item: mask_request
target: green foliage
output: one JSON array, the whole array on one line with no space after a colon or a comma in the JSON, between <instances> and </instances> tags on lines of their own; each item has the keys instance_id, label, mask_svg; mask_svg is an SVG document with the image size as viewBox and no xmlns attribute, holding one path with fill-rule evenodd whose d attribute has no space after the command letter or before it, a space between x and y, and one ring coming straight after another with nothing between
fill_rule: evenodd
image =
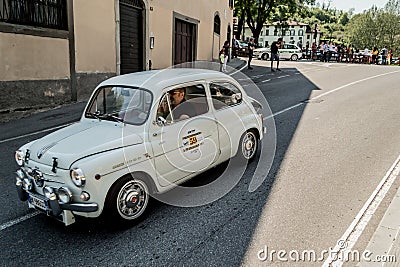
<instances>
[{"instance_id":1,"label":"green foliage","mask_svg":"<svg viewBox=\"0 0 400 267\"><path fill-rule=\"evenodd\" d=\"M400 55L400 0L389 0L383 9L379 9L374 6L368 10L361 14L354 14L354 9L344 11L331 8L330 3L315 4L315 0L235 0L235 16L239 17L239 26L241 30L246 23L258 43L258 38L264 23L277 21L283 24L288 19L306 23L311 26L318 24L318 27L325 39L330 39L346 45L351 44L361 49L367 48L371 49L376 46L380 49L386 45L390 49L394 51L396 55Z\"/></svg>"},{"instance_id":2,"label":"green foliage","mask_svg":"<svg viewBox=\"0 0 400 267\"><path fill-rule=\"evenodd\" d=\"M242 17L252 32L253 37L254 37L257 44L258 38L264 24L269 21L284 21L298 13L302 13L302 8L307 4L313 4L316 0L235 0L235 8L241 11L235 11L235 14ZM239 20L239 25L238 30L241 30L240 19Z\"/></svg>"},{"instance_id":3,"label":"green foliage","mask_svg":"<svg viewBox=\"0 0 400 267\"><path fill-rule=\"evenodd\" d=\"M373 7L363 13L352 17L346 28L347 39L355 46L361 48L367 47L370 49L376 46L381 49L385 46L393 50L396 55L400 53L400 0L389 0L385 7L381 9Z\"/></svg>"}]
</instances>

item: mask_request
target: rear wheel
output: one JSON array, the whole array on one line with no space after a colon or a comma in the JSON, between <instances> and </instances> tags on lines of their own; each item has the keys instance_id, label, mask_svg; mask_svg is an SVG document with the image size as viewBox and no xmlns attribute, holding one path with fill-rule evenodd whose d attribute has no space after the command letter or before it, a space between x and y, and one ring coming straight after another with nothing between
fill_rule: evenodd
<instances>
[{"instance_id":1,"label":"rear wheel","mask_svg":"<svg viewBox=\"0 0 400 267\"><path fill-rule=\"evenodd\" d=\"M297 61L298 59L298 55L297 54L293 54L291 57L292 62L293 61Z\"/></svg>"},{"instance_id":2,"label":"rear wheel","mask_svg":"<svg viewBox=\"0 0 400 267\"><path fill-rule=\"evenodd\" d=\"M257 153L258 145L258 138L254 131L246 131L241 138L239 145L239 150L238 152L243 159L250 161L254 159Z\"/></svg>"},{"instance_id":3,"label":"rear wheel","mask_svg":"<svg viewBox=\"0 0 400 267\"><path fill-rule=\"evenodd\" d=\"M263 53L265 54L262 54L261 58L264 60L268 60L269 56L269 54L267 53Z\"/></svg>"}]
</instances>

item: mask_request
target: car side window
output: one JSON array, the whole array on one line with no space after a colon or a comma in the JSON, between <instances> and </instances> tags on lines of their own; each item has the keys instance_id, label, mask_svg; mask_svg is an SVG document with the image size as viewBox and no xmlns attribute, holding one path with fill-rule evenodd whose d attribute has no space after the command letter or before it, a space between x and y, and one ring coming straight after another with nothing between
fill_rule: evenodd
<instances>
[{"instance_id":1,"label":"car side window","mask_svg":"<svg viewBox=\"0 0 400 267\"><path fill-rule=\"evenodd\" d=\"M162 97L159 103L157 110L157 118L162 117L168 124L178 121L190 118L207 113L209 109L208 107L205 89L203 85L199 84L195 85L181 87L177 87L166 92Z\"/></svg>"},{"instance_id":2,"label":"car side window","mask_svg":"<svg viewBox=\"0 0 400 267\"><path fill-rule=\"evenodd\" d=\"M237 87L230 83L211 83L210 85L210 89L212 100L213 105L216 110L217 110L232 106L239 104L242 102L242 95L241 91Z\"/></svg>"}]
</instances>

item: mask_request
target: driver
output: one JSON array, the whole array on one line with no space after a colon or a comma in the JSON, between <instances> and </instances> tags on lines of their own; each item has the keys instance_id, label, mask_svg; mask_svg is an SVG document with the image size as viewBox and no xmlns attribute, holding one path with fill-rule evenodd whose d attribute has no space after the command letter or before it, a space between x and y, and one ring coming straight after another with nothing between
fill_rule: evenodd
<instances>
[{"instance_id":1,"label":"driver","mask_svg":"<svg viewBox=\"0 0 400 267\"><path fill-rule=\"evenodd\" d=\"M174 120L181 120L186 119L192 117L196 115L195 110L193 106L190 102L186 101L186 91L183 87L178 89L175 89L168 91L168 95L170 102L172 114ZM160 113L162 117L166 118L167 120L171 120L170 118L171 116L169 110L168 105L165 101L160 104L158 112Z\"/></svg>"}]
</instances>

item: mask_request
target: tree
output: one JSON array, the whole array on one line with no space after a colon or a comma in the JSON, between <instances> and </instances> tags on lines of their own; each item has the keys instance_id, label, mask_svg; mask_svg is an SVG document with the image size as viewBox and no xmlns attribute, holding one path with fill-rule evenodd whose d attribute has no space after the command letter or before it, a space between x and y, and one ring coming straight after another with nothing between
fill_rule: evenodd
<instances>
[{"instance_id":1,"label":"tree","mask_svg":"<svg viewBox=\"0 0 400 267\"><path fill-rule=\"evenodd\" d=\"M234 17L238 17L238 25L235 37L236 37L236 39L240 40L240 36L245 24L246 15L245 8L245 1L247 0L236 0L235 3Z\"/></svg>"},{"instance_id":2,"label":"tree","mask_svg":"<svg viewBox=\"0 0 400 267\"><path fill-rule=\"evenodd\" d=\"M356 46L360 48L368 47L370 49L376 46L379 48L386 46L398 53L400 52L400 0L389 0L383 9L379 9L374 6L362 14L356 15L350 19L346 32L351 42Z\"/></svg>"},{"instance_id":3,"label":"tree","mask_svg":"<svg viewBox=\"0 0 400 267\"><path fill-rule=\"evenodd\" d=\"M283 22L303 8L305 4L311 4L315 2L315 0L235 0L238 2L242 2L244 5L246 20L246 22L251 31L256 43L258 43L258 39L261 31L265 23L270 20Z\"/></svg>"}]
</instances>

